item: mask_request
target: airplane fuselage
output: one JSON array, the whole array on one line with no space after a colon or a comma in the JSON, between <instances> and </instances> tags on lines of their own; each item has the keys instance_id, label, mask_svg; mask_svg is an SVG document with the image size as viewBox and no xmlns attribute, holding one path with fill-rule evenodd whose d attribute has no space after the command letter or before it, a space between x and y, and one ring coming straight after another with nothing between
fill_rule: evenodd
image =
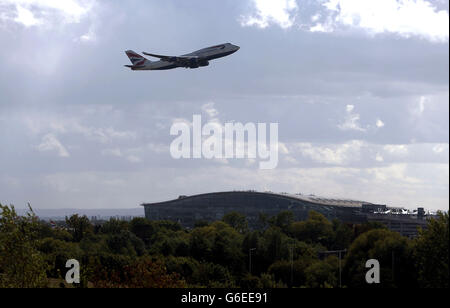
<instances>
[{"instance_id":1,"label":"airplane fuselage","mask_svg":"<svg viewBox=\"0 0 450 308\"><path fill-rule=\"evenodd\" d=\"M137 64L126 66L133 70L140 70L144 71L149 70L167 70L180 67L189 68L197 68L207 66L209 65L209 61L230 55L238 51L240 47L227 43L198 50L194 52L177 57L162 56L143 53L147 55L160 58L160 61L150 61L131 51L127 51L127 54L132 62ZM133 61L132 56L138 58ZM142 61L137 60L142 58Z\"/></svg>"}]
</instances>

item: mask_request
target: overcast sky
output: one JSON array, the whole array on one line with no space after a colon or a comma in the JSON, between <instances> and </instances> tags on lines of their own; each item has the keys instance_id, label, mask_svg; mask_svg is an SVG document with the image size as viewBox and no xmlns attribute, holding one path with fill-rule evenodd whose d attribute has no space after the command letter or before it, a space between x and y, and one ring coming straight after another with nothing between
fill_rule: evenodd
<instances>
[{"instance_id":1,"label":"overcast sky","mask_svg":"<svg viewBox=\"0 0 450 308\"><path fill-rule=\"evenodd\" d=\"M449 1L397 0L192 0L188 1L0 0L0 202L24 207L28 201L36 208L130 208L145 202L156 202L204 192L255 189L353 199L404 207L449 210ZM258 170L258 164L250 160L173 160L169 151L171 125L178 120L192 122L193 114L202 114L204 121L230 122L279 123L280 163L275 170ZM130 62L123 51L129 49L176 56L226 41L242 47L235 55L213 61L211 66L195 70L180 69L167 71L133 72L122 66Z\"/></svg>"}]
</instances>

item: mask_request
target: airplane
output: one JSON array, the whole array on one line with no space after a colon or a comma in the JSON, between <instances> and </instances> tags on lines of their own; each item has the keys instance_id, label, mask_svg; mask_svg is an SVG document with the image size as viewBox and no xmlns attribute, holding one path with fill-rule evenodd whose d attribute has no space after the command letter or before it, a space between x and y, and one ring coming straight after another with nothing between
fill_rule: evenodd
<instances>
[{"instance_id":1,"label":"airplane","mask_svg":"<svg viewBox=\"0 0 450 308\"><path fill-rule=\"evenodd\" d=\"M236 52L241 48L230 43L227 43L206 48L187 54L180 56L169 56L153 54L143 52L144 55L159 58L159 61L151 61L131 50L127 50L126 53L133 65L126 65L124 66L134 71L137 70L141 71L148 70L165 70L174 69L180 67L193 69L208 66L211 60L227 56Z\"/></svg>"}]
</instances>

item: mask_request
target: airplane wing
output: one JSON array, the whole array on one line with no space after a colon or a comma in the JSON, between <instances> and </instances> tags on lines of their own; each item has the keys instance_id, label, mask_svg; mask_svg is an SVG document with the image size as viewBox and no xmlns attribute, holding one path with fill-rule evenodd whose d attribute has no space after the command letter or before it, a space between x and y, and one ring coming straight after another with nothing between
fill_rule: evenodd
<instances>
[{"instance_id":1,"label":"airplane wing","mask_svg":"<svg viewBox=\"0 0 450 308\"><path fill-rule=\"evenodd\" d=\"M177 64L183 65L184 66L188 66L191 61L195 60L199 60L200 58L196 56L170 56L160 55L143 52L143 54L149 56L158 58L162 60L162 61L171 62Z\"/></svg>"}]
</instances>

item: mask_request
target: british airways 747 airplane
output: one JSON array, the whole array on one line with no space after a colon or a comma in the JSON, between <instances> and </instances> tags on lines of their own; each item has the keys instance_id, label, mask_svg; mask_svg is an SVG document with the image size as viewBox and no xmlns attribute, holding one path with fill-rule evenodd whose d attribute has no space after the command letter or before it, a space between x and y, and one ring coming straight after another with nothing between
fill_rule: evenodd
<instances>
[{"instance_id":1,"label":"british airways 747 airplane","mask_svg":"<svg viewBox=\"0 0 450 308\"><path fill-rule=\"evenodd\" d=\"M126 53L133 65L124 65L132 70L166 70L181 67L193 69L210 65L208 61L230 55L241 49L239 47L229 43L226 44L218 45L206 48L181 56L169 56L153 54L144 52L143 54L149 56L158 58L161 60L153 62L145 58L131 50L126 51Z\"/></svg>"}]
</instances>

